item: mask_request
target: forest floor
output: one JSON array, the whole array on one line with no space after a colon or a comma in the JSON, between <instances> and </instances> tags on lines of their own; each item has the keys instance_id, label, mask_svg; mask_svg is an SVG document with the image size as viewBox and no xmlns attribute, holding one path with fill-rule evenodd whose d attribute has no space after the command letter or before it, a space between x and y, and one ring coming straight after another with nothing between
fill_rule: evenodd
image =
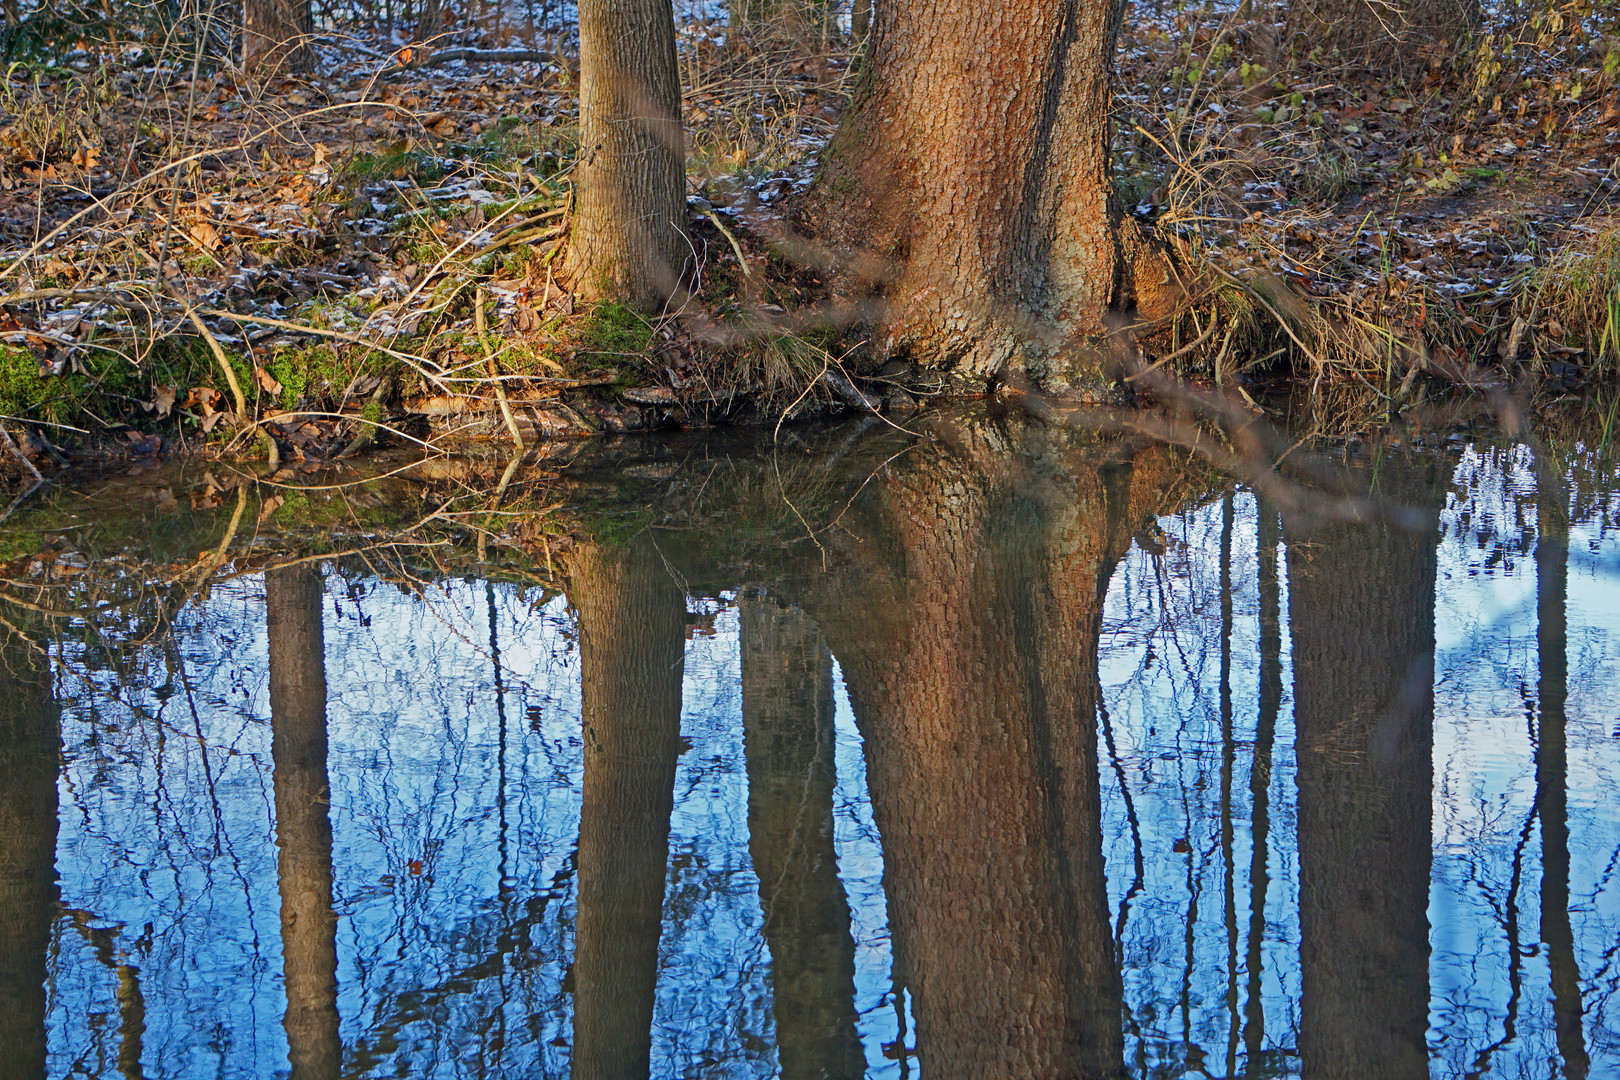
<instances>
[{"instance_id":1,"label":"forest floor","mask_svg":"<svg viewBox=\"0 0 1620 1080\"><path fill-rule=\"evenodd\" d=\"M0 429L20 469L44 468L65 446L135 455L271 447L282 465L311 468L365 448L379 429L406 441L563 435L805 415L845 407L908 410L929 392L928 372L901 364L877 368L823 307L819 281L782 255L781 230L845 104L851 54L836 36L778 24L744 35L699 19L681 27L695 270L688 300L654 320L617 306L578 305L558 276L571 208L569 174L577 140L577 72L564 39L513 41L469 27L436 55L374 35L326 41L317 78L253 83L193 62L83 48L47 66L14 67L0 89ZM1518 391L1541 402L1578 393L1612 411L1620 366L1620 47L1613 32L1579 22L1481 36L1466 56L1433 56L1424 77L1392 86L1280 52L1275 19L1209 10L1157 14L1144 6L1128 17L1119 55L1116 189L1136 220L1175 251L1188 302L1174 319L1130 332L1128 346L1172 355L1179 377L1248 391L1277 376L1358 387L1385 415L1456 388Z\"/></svg>"}]
</instances>

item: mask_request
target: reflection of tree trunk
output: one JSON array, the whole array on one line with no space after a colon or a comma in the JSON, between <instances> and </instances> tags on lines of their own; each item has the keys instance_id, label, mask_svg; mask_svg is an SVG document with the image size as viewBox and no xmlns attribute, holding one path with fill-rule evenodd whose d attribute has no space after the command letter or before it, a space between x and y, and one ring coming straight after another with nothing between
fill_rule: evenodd
<instances>
[{"instance_id":1,"label":"reflection of tree trunk","mask_svg":"<svg viewBox=\"0 0 1620 1080\"><path fill-rule=\"evenodd\" d=\"M1298 756L1302 992L1300 1050L1305 1077L1427 1078L1428 908L1431 861L1431 768L1435 578L1440 489L1434 478L1439 462L1386 460L1379 469L1385 495L1418 506L1421 526L1405 531L1385 522L1349 528L1288 523L1288 563Z\"/></svg>"},{"instance_id":2,"label":"reflection of tree trunk","mask_svg":"<svg viewBox=\"0 0 1620 1080\"><path fill-rule=\"evenodd\" d=\"M838 873L833 833L834 723L831 659L818 628L801 610L780 607L770 599L744 598L741 604L743 717L748 775L750 848L765 913L764 934L770 950L779 1064L784 1080L864 1076L866 1059L856 1029L854 998L854 948L847 902Z\"/></svg>"},{"instance_id":3,"label":"reflection of tree trunk","mask_svg":"<svg viewBox=\"0 0 1620 1080\"><path fill-rule=\"evenodd\" d=\"M1541 493L1536 554L1537 576L1538 654L1540 718L1536 762L1537 801L1541 820L1542 845L1541 936L1548 952L1552 986L1556 1040L1568 1080L1586 1077L1590 1063L1584 1044L1579 973L1569 912L1569 831L1567 813L1566 703L1567 699L1567 660L1566 615L1568 546L1567 499L1561 489ZM1556 474L1544 468L1542 477Z\"/></svg>"},{"instance_id":4,"label":"reflection of tree trunk","mask_svg":"<svg viewBox=\"0 0 1620 1080\"><path fill-rule=\"evenodd\" d=\"M1269 878L1269 788L1275 728L1282 698L1280 605L1281 593L1276 550L1279 539L1279 524L1275 506L1261 500L1258 507L1259 674L1257 719L1251 778L1252 821L1251 825L1250 914L1247 960L1248 979L1244 1018L1245 1077L1264 1076L1264 1042L1265 1028L1262 969L1266 926L1266 907Z\"/></svg>"},{"instance_id":5,"label":"reflection of tree trunk","mask_svg":"<svg viewBox=\"0 0 1620 1080\"><path fill-rule=\"evenodd\" d=\"M57 781L60 757L59 710L52 698L48 666L9 630L0 633L0 771L0 1074L22 1080L47 1076L46 1011L46 958L58 900L55 860L58 820Z\"/></svg>"},{"instance_id":6,"label":"reflection of tree trunk","mask_svg":"<svg viewBox=\"0 0 1620 1080\"><path fill-rule=\"evenodd\" d=\"M571 600L578 612L583 704L583 784L578 856L579 887L576 924L573 1075L577 1078L647 1077L675 769L678 756L685 627L685 600L646 536L622 550L582 547L573 559Z\"/></svg>"},{"instance_id":7,"label":"reflection of tree trunk","mask_svg":"<svg viewBox=\"0 0 1620 1080\"><path fill-rule=\"evenodd\" d=\"M337 1007L335 917L332 905L332 839L327 761L326 692L322 614L324 591L320 574L312 564L267 572L265 578L273 739L274 787L280 880L282 941L287 1008L284 1020L293 1080L337 1078L342 1054Z\"/></svg>"},{"instance_id":8,"label":"reflection of tree trunk","mask_svg":"<svg viewBox=\"0 0 1620 1080\"><path fill-rule=\"evenodd\" d=\"M1122 993L1106 909L1096 748L1096 660L1102 599L1115 561L1127 542L1118 487L1101 481L1096 460L1062 445L1060 434L1009 433L986 427L945 432L960 456L917 461L880 487L877 526L861 550L887 553L881 566L861 565L846 575L844 595L826 604L828 630L866 740L869 787L882 840L895 950L913 996L921 1070L930 1077L1110 1077L1123 1071Z\"/></svg>"}]
</instances>

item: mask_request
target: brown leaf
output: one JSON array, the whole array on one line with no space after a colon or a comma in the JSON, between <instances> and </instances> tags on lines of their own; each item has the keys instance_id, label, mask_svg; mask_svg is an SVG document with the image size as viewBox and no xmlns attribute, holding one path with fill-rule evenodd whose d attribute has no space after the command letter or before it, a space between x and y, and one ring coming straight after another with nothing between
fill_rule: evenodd
<instances>
[{"instance_id":1,"label":"brown leaf","mask_svg":"<svg viewBox=\"0 0 1620 1080\"><path fill-rule=\"evenodd\" d=\"M157 435L145 435L136 431L125 431L124 436L130 443L132 452L136 455L141 457L154 456L162 449L162 438Z\"/></svg>"},{"instance_id":2,"label":"brown leaf","mask_svg":"<svg viewBox=\"0 0 1620 1080\"><path fill-rule=\"evenodd\" d=\"M257 520L261 527L285 502L285 495L275 494L263 500Z\"/></svg>"},{"instance_id":3,"label":"brown leaf","mask_svg":"<svg viewBox=\"0 0 1620 1080\"><path fill-rule=\"evenodd\" d=\"M206 252L212 252L218 249L221 243L220 235L213 225L204 219L193 224L188 231L190 237L197 246Z\"/></svg>"},{"instance_id":4,"label":"brown leaf","mask_svg":"<svg viewBox=\"0 0 1620 1080\"><path fill-rule=\"evenodd\" d=\"M153 391L153 401L141 401L143 409L149 412L155 412L157 418L166 418L171 412L175 404L178 392L178 387L174 385L154 386Z\"/></svg>"},{"instance_id":5,"label":"brown leaf","mask_svg":"<svg viewBox=\"0 0 1620 1080\"><path fill-rule=\"evenodd\" d=\"M273 396L281 394L283 387L263 366L256 365L254 371L255 380L263 391Z\"/></svg>"}]
</instances>

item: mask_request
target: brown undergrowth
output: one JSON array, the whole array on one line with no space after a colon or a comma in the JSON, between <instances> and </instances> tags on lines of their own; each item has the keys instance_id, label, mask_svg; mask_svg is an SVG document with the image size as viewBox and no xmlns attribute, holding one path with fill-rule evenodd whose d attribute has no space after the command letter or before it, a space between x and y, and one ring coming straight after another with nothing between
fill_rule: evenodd
<instances>
[{"instance_id":1,"label":"brown undergrowth","mask_svg":"<svg viewBox=\"0 0 1620 1080\"><path fill-rule=\"evenodd\" d=\"M273 446L281 463L323 462L370 446L374 432L436 445L444 437L541 437L732 420L771 421L835 409L904 411L940 388L917 365L871 362L861 328L873 313L825 308L821 272L780 245L785 205L805 189L846 102L857 46L827 8L781 9L737 27L688 11L681 21L692 248L689 291L656 316L576 304L558 275L570 212L570 170L577 143L577 82L566 26L507 17L493 4L445 21L455 32L410 46L376 23L323 28L317 78L256 83L231 70L208 27L130 27L12 67L0 88L0 423L17 447L15 469L50 468L53 443L121 445L128 455ZM1580 0L1545 12L1513 7L1414 81L1389 83L1324 56L1290 53L1271 9L1137 7L1126 19L1119 57L1115 186L1122 204L1175 264L1155 286L1182 306L1145 310L1119 324L1115 346L1134 363L1133 384L1162 393L1170 376L1255 397L1254 381L1287 374L1316 387L1346 386L1389 413L1444 385L1556 395L1611 387L1620 373L1620 67L1612 8Z\"/></svg>"}]
</instances>

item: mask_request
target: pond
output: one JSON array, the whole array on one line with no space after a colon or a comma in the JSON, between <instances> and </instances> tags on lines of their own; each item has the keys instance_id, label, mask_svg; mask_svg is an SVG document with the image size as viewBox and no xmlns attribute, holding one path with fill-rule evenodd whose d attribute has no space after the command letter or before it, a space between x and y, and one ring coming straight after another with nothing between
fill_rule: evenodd
<instances>
[{"instance_id":1,"label":"pond","mask_svg":"<svg viewBox=\"0 0 1620 1080\"><path fill-rule=\"evenodd\" d=\"M748 1077L1600 1076L1620 1068L1620 486L1612 461L1578 437L1527 443L1468 433L1336 443L1253 485L1220 475L1188 450L967 411L916 423L595 443L530 466L504 512L458 510L456 463L347 486L321 473L295 491L187 467L52 496L6 521L0 590L0 1048L4 1077Z\"/></svg>"}]
</instances>

